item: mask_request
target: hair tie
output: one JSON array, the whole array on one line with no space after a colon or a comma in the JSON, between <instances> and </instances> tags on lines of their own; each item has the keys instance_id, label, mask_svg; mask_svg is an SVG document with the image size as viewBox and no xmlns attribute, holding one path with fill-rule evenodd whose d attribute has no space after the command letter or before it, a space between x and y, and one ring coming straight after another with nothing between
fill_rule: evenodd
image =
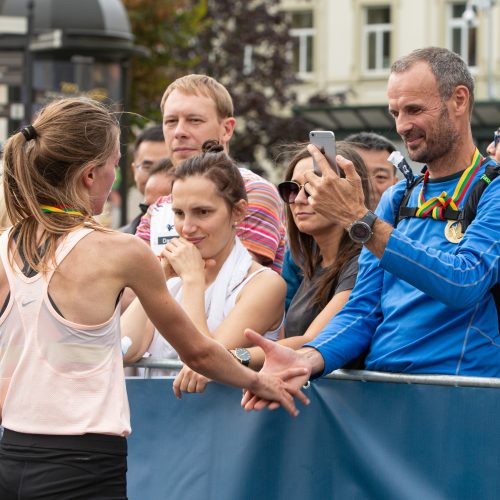
<instances>
[{"instance_id":1,"label":"hair tie","mask_svg":"<svg viewBox=\"0 0 500 500\"><path fill-rule=\"evenodd\" d=\"M32 125L29 125L20 130L25 138L26 142L28 142L33 139L37 138L37 133L35 129Z\"/></svg>"},{"instance_id":2,"label":"hair tie","mask_svg":"<svg viewBox=\"0 0 500 500\"><path fill-rule=\"evenodd\" d=\"M205 141L202 146L202 153L219 153L224 151L224 147L216 140L212 139Z\"/></svg>"}]
</instances>

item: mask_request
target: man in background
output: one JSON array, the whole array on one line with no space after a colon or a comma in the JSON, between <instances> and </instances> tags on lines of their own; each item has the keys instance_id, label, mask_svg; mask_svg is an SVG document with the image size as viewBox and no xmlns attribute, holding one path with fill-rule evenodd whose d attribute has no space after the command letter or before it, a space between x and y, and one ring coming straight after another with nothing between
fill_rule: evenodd
<instances>
[{"instance_id":1,"label":"man in background","mask_svg":"<svg viewBox=\"0 0 500 500\"><path fill-rule=\"evenodd\" d=\"M348 136L345 140L353 145L362 158L367 168L372 185L372 191L373 199L369 201L369 206L374 209L377 205L386 189L397 183L396 169L392 163L388 161L389 155L396 150L393 143L383 136L372 132L359 132Z\"/></svg>"},{"instance_id":2,"label":"man in background","mask_svg":"<svg viewBox=\"0 0 500 500\"><path fill-rule=\"evenodd\" d=\"M500 126L494 133L494 137L492 142L489 145L487 149L487 153L500 164Z\"/></svg>"},{"instance_id":3,"label":"man in background","mask_svg":"<svg viewBox=\"0 0 500 500\"><path fill-rule=\"evenodd\" d=\"M144 197L145 186L151 170L154 164L161 159L168 158L168 154L163 135L163 131L161 125L154 125L143 130L139 135L134 143L133 160L131 167L133 174L136 187L142 196ZM119 230L126 233L135 234L139 222L144 213L141 211L130 223L120 228Z\"/></svg>"}]
</instances>

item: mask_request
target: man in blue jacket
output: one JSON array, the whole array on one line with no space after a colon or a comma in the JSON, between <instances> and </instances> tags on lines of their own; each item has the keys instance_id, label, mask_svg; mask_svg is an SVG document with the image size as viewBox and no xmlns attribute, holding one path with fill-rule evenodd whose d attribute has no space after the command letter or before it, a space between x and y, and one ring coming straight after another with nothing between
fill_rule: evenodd
<instances>
[{"instance_id":1,"label":"man in blue jacket","mask_svg":"<svg viewBox=\"0 0 500 500\"><path fill-rule=\"evenodd\" d=\"M499 281L500 241L500 179L493 179L480 197L475 217L464 233L458 216L473 186L481 179L490 160L484 160L473 143L470 120L473 103L474 82L465 62L456 54L445 49L432 47L414 51L393 64L388 83L389 110L411 159L426 164L424 179L411 192L407 205L414 213L394 224L406 185L403 180L384 194L375 214L369 211L364 200L360 180L350 162L341 157L336 159L347 174L342 180L332 172L322 154L313 145L309 146L310 152L321 166L323 177L308 172L306 187L314 210L337 219L354 240L363 244L358 279L349 301L316 339L297 352L275 346L269 355L265 369L272 370L291 364L308 366L314 376L330 373L368 349L365 369L392 372L461 375L494 377L500 375L500 343L498 313L492 288ZM298 378L297 385L305 381Z\"/></svg>"}]
</instances>

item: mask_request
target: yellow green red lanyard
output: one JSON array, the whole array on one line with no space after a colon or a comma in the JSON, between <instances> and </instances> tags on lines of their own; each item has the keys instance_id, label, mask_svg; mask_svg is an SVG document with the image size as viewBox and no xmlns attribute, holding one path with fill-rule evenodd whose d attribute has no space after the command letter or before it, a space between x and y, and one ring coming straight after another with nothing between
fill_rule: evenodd
<instances>
[{"instance_id":1,"label":"yellow green red lanyard","mask_svg":"<svg viewBox=\"0 0 500 500\"><path fill-rule=\"evenodd\" d=\"M42 212L47 213L65 213L71 215L76 215L83 216L83 214L79 211L69 208L62 206L61 206L40 205L40 208Z\"/></svg>"},{"instance_id":2,"label":"yellow green red lanyard","mask_svg":"<svg viewBox=\"0 0 500 500\"><path fill-rule=\"evenodd\" d=\"M429 171L425 172L418 200L418 208L414 216L424 218L430 216L434 219L439 220L445 220L443 213L444 209L449 206L454 210L459 211L458 207L460 202L467 191L474 177L481 165L483 158L480 154L476 147L471 163L463 173L459 180L451 197L444 191L439 196L431 198L426 201L424 195L425 187L427 183L429 175Z\"/></svg>"}]
</instances>

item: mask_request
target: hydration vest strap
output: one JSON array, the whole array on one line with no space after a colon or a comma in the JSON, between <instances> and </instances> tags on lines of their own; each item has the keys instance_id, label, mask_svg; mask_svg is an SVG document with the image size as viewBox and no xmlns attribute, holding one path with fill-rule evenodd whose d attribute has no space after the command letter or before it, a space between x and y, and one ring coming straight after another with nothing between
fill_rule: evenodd
<instances>
[{"instance_id":1,"label":"hydration vest strap","mask_svg":"<svg viewBox=\"0 0 500 500\"><path fill-rule=\"evenodd\" d=\"M418 207L405 207L401 206L399 210L399 220L406 218L415 217L418 209ZM442 211L443 215L446 220L458 220L460 217L461 211L455 210L448 206Z\"/></svg>"},{"instance_id":2,"label":"hydration vest strap","mask_svg":"<svg viewBox=\"0 0 500 500\"><path fill-rule=\"evenodd\" d=\"M465 231L472 222L476 216L478 204L482 194L491 182L493 180L500 175L500 166L493 160L489 159L484 173L474 185L464 204L464 205L460 219L461 221L462 231Z\"/></svg>"},{"instance_id":3,"label":"hydration vest strap","mask_svg":"<svg viewBox=\"0 0 500 500\"><path fill-rule=\"evenodd\" d=\"M490 158L486 162L486 168L484 173L476 182L471 189L464 203L463 210L457 211L448 206L443 211L444 218L448 220L460 220L463 232L475 218L480 197L491 181L500 175L500 165ZM419 207L408 207L407 205L412 192L417 185L423 181L423 176L420 176L409 186L405 190L395 218L395 222L394 226L396 227L400 220L406 218L414 217Z\"/></svg>"},{"instance_id":4,"label":"hydration vest strap","mask_svg":"<svg viewBox=\"0 0 500 500\"><path fill-rule=\"evenodd\" d=\"M395 218L394 227L396 227L401 219L410 217L414 217L418 207L407 207L408 202L411 194L414 188L423 181L424 177L423 175L413 179L413 181L409 185L408 182L406 187L401 200L400 204L396 213Z\"/></svg>"}]
</instances>

